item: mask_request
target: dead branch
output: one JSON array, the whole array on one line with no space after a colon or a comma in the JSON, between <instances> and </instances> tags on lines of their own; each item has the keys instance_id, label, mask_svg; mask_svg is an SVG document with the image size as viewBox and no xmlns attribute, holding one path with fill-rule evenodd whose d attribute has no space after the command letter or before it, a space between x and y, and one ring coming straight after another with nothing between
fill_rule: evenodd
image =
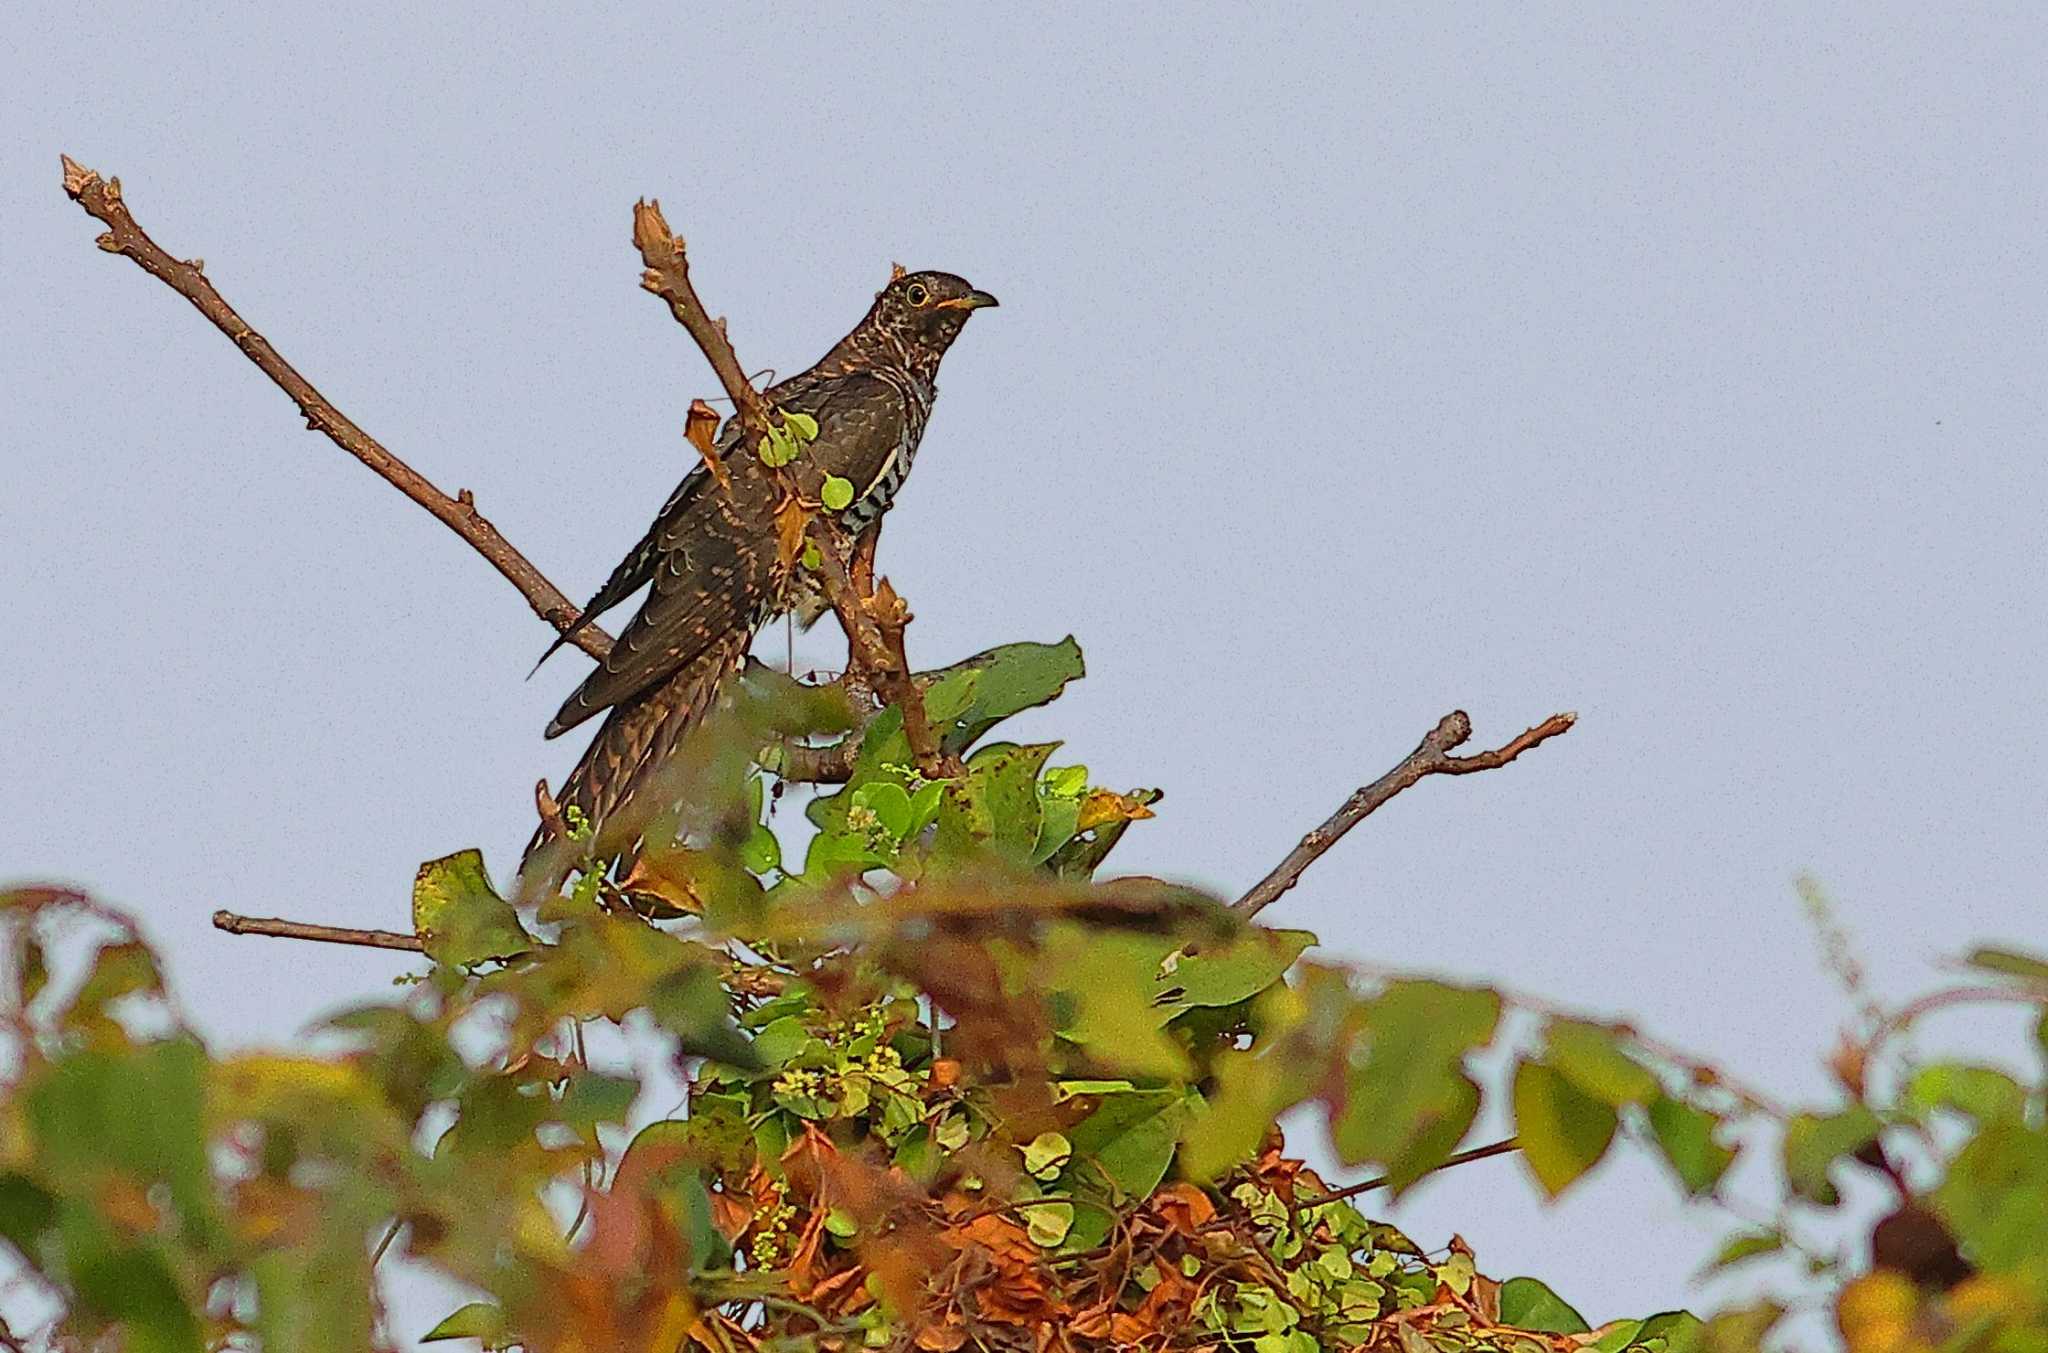
<instances>
[{"instance_id":1,"label":"dead branch","mask_svg":"<svg viewBox=\"0 0 2048 1353\"><path fill-rule=\"evenodd\" d=\"M88 214L109 227L96 241L102 250L126 257L185 298L296 404L311 430L319 431L457 533L521 592L535 612L560 632L568 633L581 611L479 513L467 488L449 497L339 411L230 306L203 273L202 260L178 260L167 253L137 224L125 203L118 178L105 179L64 156L64 189ZM611 648L611 637L595 626L584 625L570 641L600 660Z\"/></svg>"},{"instance_id":2,"label":"dead branch","mask_svg":"<svg viewBox=\"0 0 2048 1353\"><path fill-rule=\"evenodd\" d=\"M274 918L247 917L224 910L217 910L211 919L214 927L231 934L244 934L313 941L413 952L424 952L423 943L416 935L382 930L339 927Z\"/></svg>"},{"instance_id":3,"label":"dead branch","mask_svg":"<svg viewBox=\"0 0 2048 1353\"><path fill-rule=\"evenodd\" d=\"M1469 716L1461 710L1445 715L1407 758L1373 782L1356 790L1330 818L1306 835L1278 865L1231 906L1236 910L1252 916L1293 888L1308 867L1356 825L1388 801L1426 777L1435 774L1468 774L1502 767L1529 750L1573 727L1576 714L1560 713L1527 730L1497 749L1460 757L1450 753L1470 739L1472 730Z\"/></svg>"}]
</instances>

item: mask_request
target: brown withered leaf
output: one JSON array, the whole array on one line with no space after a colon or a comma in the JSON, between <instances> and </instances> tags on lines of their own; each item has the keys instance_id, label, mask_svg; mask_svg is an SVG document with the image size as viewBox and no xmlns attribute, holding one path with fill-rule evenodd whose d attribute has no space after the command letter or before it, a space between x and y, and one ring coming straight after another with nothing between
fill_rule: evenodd
<instances>
[{"instance_id":1,"label":"brown withered leaf","mask_svg":"<svg viewBox=\"0 0 2048 1353\"><path fill-rule=\"evenodd\" d=\"M1216 1212L1215 1206L1206 1193L1194 1185L1183 1181L1169 1185L1155 1193L1150 1206L1172 1229L1183 1235L1193 1235L1197 1229L1214 1219Z\"/></svg>"},{"instance_id":2,"label":"brown withered leaf","mask_svg":"<svg viewBox=\"0 0 2048 1353\"><path fill-rule=\"evenodd\" d=\"M796 494L791 494L774 510L778 548L778 563L784 570L792 567L803 551L810 513Z\"/></svg>"},{"instance_id":3,"label":"brown withered leaf","mask_svg":"<svg viewBox=\"0 0 2048 1353\"><path fill-rule=\"evenodd\" d=\"M695 883L690 858L693 853L680 847L642 854L619 885L637 912L651 919L672 919L685 915L702 915L705 902Z\"/></svg>"},{"instance_id":4,"label":"brown withered leaf","mask_svg":"<svg viewBox=\"0 0 2048 1353\"><path fill-rule=\"evenodd\" d=\"M913 1346L929 1353L952 1353L966 1345L968 1333L957 1311L949 1311L943 1322L927 1324L916 1333Z\"/></svg>"},{"instance_id":5,"label":"brown withered leaf","mask_svg":"<svg viewBox=\"0 0 2048 1353\"><path fill-rule=\"evenodd\" d=\"M684 434L687 442L694 448L721 489L730 493L731 487L730 477L715 444L715 435L720 422L718 414L702 399L693 399L687 413Z\"/></svg>"}]
</instances>

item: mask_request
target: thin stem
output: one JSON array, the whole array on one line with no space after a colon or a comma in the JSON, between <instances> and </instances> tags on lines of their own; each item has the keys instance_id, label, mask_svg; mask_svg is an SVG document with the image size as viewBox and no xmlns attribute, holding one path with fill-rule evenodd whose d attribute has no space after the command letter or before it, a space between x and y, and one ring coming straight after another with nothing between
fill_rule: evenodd
<instances>
[{"instance_id":1,"label":"thin stem","mask_svg":"<svg viewBox=\"0 0 2048 1353\"><path fill-rule=\"evenodd\" d=\"M409 952L424 952L423 942L415 935L383 930L339 927L274 918L247 917L224 910L217 910L211 921L216 928L231 934L314 941Z\"/></svg>"},{"instance_id":2,"label":"thin stem","mask_svg":"<svg viewBox=\"0 0 2048 1353\"><path fill-rule=\"evenodd\" d=\"M1512 1137L1482 1146L1455 1153L1428 1172L1433 1173L1456 1166L1509 1153L1520 1149L1519 1139ZM1390 1176L1380 1176L1375 1178L1334 1190L1309 1200L1296 1202L1292 1210L1297 1213L1329 1203L1351 1198L1386 1186L1390 1181Z\"/></svg>"}]
</instances>

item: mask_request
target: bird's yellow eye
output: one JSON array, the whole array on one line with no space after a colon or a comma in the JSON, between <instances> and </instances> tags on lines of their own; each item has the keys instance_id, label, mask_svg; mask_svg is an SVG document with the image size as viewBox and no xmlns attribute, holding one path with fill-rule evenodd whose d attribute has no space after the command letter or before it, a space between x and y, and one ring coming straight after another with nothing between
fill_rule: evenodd
<instances>
[{"instance_id":1,"label":"bird's yellow eye","mask_svg":"<svg viewBox=\"0 0 2048 1353\"><path fill-rule=\"evenodd\" d=\"M923 307L930 301L930 294L927 288L921 283L912 283L905 289L905 296L908 302L914 307Z\"/></svg>"}]
</instances>

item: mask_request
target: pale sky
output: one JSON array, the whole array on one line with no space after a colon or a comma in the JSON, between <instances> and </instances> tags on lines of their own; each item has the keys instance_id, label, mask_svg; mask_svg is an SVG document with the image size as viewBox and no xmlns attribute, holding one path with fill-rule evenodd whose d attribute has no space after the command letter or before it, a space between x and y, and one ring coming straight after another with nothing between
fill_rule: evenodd
<instances>
[{"instance_id":1,"label":"pale sky","mask_svg":"<svg viewBox=\"0 0 2048 1353\"><path fill-rule=\"evenodd\" d=\"M947 358L936 415L882 546L882 566L913 604L912 657L934 666L999 641L1079 635L1091 675L1018 731L1059 738L1104 781L1169 791L1113 862L1238 891L1454 706L1489 746L1558 709L1581 725L1504 772L1419 786L1334 849L1265 920L1315 928L1335 952L1508 985L1639 1022L1792 1099L1826 1093L1821 1059L1847 1014L1792 893L1801 870L1828 885L1882 995L1911 994L1974 939L2042 944L2048 771L2042 559L2048 22L2039 9L1853 5L1710 15L1699 7L1079 10L623 6L604 18L498 7L281 5L201 15L17 6L0 19L1 586L13 604L1 721L0 876L74 879L141 913L204 1028L224 1045L283 1040L322 1010L386 990L403 957L218 935L213 909L401 928L416 862L473 844L509 873L541 773L559 779L577 748L538 735L584 662L572 653L524 679L548 634L511 589L442 527L300 424L287 400L169 290L91 245L97 227L60 193L58 153L122 178L135 211L351 416L448 491L472 488L483 511L572 596L593 590L687 466L682 411L716 385L662 307L637 289L629 206L658 194L744 361L788 373L809 364L858 317L893 262L958 271L1002 298ZM1512 1158L1452 1171L1391 1214L1427 1245L1462 1232L1490 1273L1537 1273L1595 1320L1702 1300L1690 1277L1734 1219L1679 1203L1657 1164L1629 1151L1550 1207ZM1947 1029L2018 1058L2017 1023L1957 1020ZM834 663L828 625L799 654Z\"/></svg>"}]
</instances>

